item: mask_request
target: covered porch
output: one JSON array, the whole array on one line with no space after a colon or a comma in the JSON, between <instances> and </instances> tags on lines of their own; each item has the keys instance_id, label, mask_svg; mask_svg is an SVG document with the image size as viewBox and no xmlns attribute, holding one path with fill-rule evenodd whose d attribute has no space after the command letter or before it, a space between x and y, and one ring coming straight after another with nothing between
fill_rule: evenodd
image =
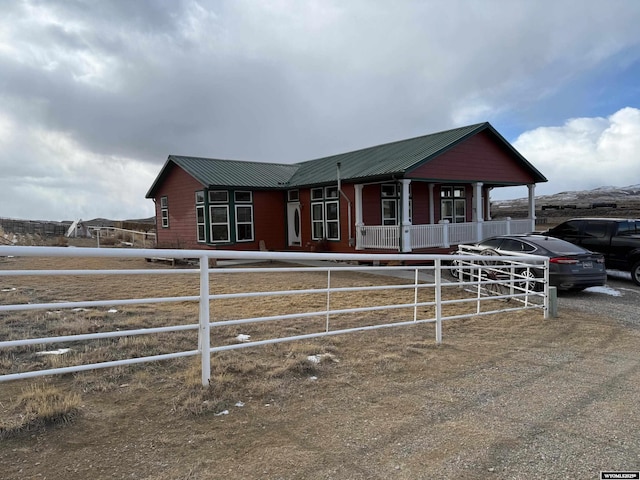
<instances>
[{"instance_id":1,"label":"covered porch","mask_svg":"<svg viewBox=\"0 0 640 480\"><path fill-rule=\"evenodd\" d=\"M402 179L398 181L399 187L397 221L393 224L365 224L364 219L363 205L372 203L369 201L363 202L363 190L366 185L355 185L355 250L371 249L410 252L420 249L437 248L447 248L458 244L479 242L486 238L497 235L530 233L535 230L535 184L528 184L528 215L526 219L514 219L508 218L497 220L490 219L490 193L494 186L485 186L481 181L470 184L472 196L469 201L462 199L458 207L442 193L435 194L434 190L440 190L441 186L433 183L427 183L427 201L420 202L419 196L411 194L411 179ZM455 209L466 209L467 204L471 205L471 214L465 211L458 215L448 212L449 203ZM427 206L427 212L416 213L416 204ZM428 219L428 223L413 224L413 218ZM385 201L381 196L381 202Z\"/></svg>"}]
</instances>

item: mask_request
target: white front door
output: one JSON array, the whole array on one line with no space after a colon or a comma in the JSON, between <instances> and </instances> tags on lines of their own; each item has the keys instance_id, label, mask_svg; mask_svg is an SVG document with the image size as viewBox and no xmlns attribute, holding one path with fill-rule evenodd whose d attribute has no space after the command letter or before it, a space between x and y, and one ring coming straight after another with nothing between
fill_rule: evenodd
<instances>
[{"instance_id":1,"label":"white front door","mask_svg":"<svg viewBox=\"0 0 640 480\"><path fill-rule=\"evenodd\" d=\"M300 203L287 203L287 211L288 246L301 246L301 207Z\"/></svg>"}]
</instances>

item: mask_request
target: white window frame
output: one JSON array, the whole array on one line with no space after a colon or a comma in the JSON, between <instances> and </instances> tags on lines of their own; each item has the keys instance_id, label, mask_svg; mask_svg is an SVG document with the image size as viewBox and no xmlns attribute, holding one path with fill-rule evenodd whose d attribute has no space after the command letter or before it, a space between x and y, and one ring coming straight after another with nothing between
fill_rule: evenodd
<instances>
[{"instance_id":1,"label":"white window frame","mask_svg":"<svg viewBox=\"0 0 640 480\"><path fill-rule=\"evenodd\" d=\"M441 220L447 220L451 223L466 223L466 188L463 186L441 186ZM451 215L445 215L445 206L446 204L451 211ZM456 213L460 210L461 214Z\"/></svg>"},{"instance_id":2,"label":"white window frame","mask_svg":"<svg viewBox=\"0 0 640 480\"><path fill-rule=\"evenodd\" d=\"M382 210L381 214L382 218L382 225L391 226L398 225L398 199L394 198L383 198L381 201ZM393 214L393 217L385 216L385 204L391 205L390 210Z\"/></svg>"},{"instance_id":3,"label":"white window frame","mask_svg":"<svg viewBox=\"0 0 640 480\"><path fill-rule=\"evenodd\" d=\"M311 224L312 240L323 240L325 232L324 217L325 214L323 202L312 202L311 205ZM320 236L316 232L316 227L318 227L320 231ZM316 218L316 212L320 214L321 218Z\"/></svg>"},{"instance_id":4,"label":"white window frame","mask_svg":"<svg viewBox=\"0 0 640 480\"><path fill-rule=\"evenodd\" d=\"M161 212L161 227L164 228L169 228L169 215L168 196L164 195L166 196L161 196L160 200Z\"/></svg>"},{"instance_id":5,"label":"white window frame","mask_svg":"<svg viewBox=\"0 0 640 480\"><path fill-rule=\"evenodd\" d=\"M228 203L229 201L229 196L228 191L224 190L210 190L209 192L208 190L208 195L209 203L212 204L216 203L217 204L221 204ZM224 200L215 198L216 194L224 194Z\"/></svg>"},{"instance_id":6,"label":"white window frame","mask_svg":"<svg viewBox=\"0 0 640 480\"><path fill-rule=\"evenodd\" d=\"M237 190L239 191L234 191L234 202L236 203L240 203L245 204L252 203L252 191L243 191ZM238 194L248 194L248 200L244 200L240 199Z\"/></svg>"},{"instance_id":7,"label":"white window frame","mask_svg":"<svg viewBox=\"0 0 640 480\"><path fill-rule=\"evenodd\" d=\"M291 190L287 191L287 198L288 202L298 202L299 200L299 190L295 189L296 190Z\"/></svg>"},{"instance_id":8,"label":"white window frame","mask_svg":"<svg viewBox=\"0 0 640 480\"><path fill-rule=\"evenodd\" d=\"M235 224L236 242L249 242L254 241L254 226L253 205L247 204L240 204L235 206ZM250 225L250 238L240 238L239 229L240 225ZM248 208L250 212L250 221L239 221L239 209L246 209Z\"/></svg>"},{"instance_id":9,"label":"white window frame","mask_svg":"<svg viewBox=\"0 0 640 480\"><path fill-rule=\"evenodd\" d=\"M333 200L325 202L324 207L324 233L327 240L340 241L340 206L338 200ZM329 208L331 205L335 205L336 217L335 219L329 217ZM334 236L329 236L329 232L332 230L328 227L331 225L336 225L336 230L337 234Z\"/></svg>"},{"instance_id":10,"label":"white window frame","mask_svg":"<svg viewBox=\"0 0 640 480\"><path fill-rule=\"evenodd\" d=\"M195 191L196 213L196 224L197 232L196 230L197 241L200 243L206 243L206 219L205 196L204 191Z\"/></svg>"},{"instance_id":11,"label":"white window frame","mask_svg":"<svg viewBox=\"0 0 640 480\"><path fill-rule=\"evenodd\" d=\"M226 243L230 242L230 227L229 208L228 204L217 203L209 206L210 220L209 224L210 226L210 239L211 243ZM214 239L214 226L226 226L226 231L227 235L226 239ZM226 213L226 222L214 222L214 209L224 209Z\"/></svg>"}]
</instances>

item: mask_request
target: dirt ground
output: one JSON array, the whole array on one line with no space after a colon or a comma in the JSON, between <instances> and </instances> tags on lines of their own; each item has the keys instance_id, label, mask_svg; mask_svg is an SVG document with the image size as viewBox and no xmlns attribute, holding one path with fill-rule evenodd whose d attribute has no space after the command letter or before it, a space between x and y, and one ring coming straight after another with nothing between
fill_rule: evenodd
<instances>
[{"instance_id":1,"label":"dirt ground","mask_svg":"<svg viewBox=\"0 0 640 480\"><path fill-rule=\"evenodd\" d=\"M0 440L2 479L60 478L203 479L388 479L464 478L469 479L599 478L599 470L640 470L640 351L637 347L640 331L618 324L615 319L562 310L558 318L544 320L540 311L450 321L444 324L442 346L435 345L432 324L380 330L229 352L212 356L212 388L202 391L193 358L37 380L0 383L0 418L6 418L11 405L32 384L48 384L81 396L79 411L65 423L16 433ZM113 320L103 312L84 313L81 322L70 318L19 317L20 323L0 312L1 335L8 337L8 324L20 330L27 323L47 324L49 329L100 328ZM78 285L47 284L32 277L16 285L15 298L50 300L76 297ZM174 285L151 286L135 278L133 284L106 279L100 291L109 295L155 288L187 295L192 286L187 278ZM158 314L142 309L124 313L117 322L158 320ZM325 354L319 365L308 362L308 355ZM184 305L173 312L188 317L194 313ZM30 352L17 353L13 361L27 361ZM227 312L249 307L235 303ZM134 348L155 349L159 346L146 344ZM37 268L50 268L54 264L43 262ZM0 269L17 267L0 263ZM14 301L0 297L0 304Z\"/></svg>"}]
</instances>

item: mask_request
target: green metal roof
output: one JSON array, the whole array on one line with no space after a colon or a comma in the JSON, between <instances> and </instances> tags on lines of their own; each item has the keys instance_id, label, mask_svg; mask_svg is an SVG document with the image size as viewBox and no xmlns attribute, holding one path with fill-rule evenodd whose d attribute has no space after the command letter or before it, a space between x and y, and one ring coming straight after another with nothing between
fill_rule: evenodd
<instances>
[{"instance_id":1,"label":"green metal roof","mask_svg":"<svg viewBox=\"0 0 640 480\"><path fill-rule=\"evenodd\" d=\"M300 163L300 167L290 180L290 185L299 186L335 182L336 178L336 166L339 161L341 165L340 170L341 179L349 180L396 175L403 175L428 159L455 145L460 141L479 130L486 124L477 124L469 126L409 139L371 147L351 152L331 156Z\"/></svg>"},{"instance_id":2,"label":"green metal roof","mask_svg":"<svg viewBox=\"0 0 640 480\"><path fill-rule=\"evenodd\" d=\"M547 179L512 147L489 123L485 122L405 140L385 144L345 153L316 159L294 164L279 164L170 155L146 197L152 198L156 189L168 171L169 164L173 163L186 171L205 187L224 186L235 188L289 188L334 183L337 178L337 164L340 163L340 176L342 180L351 180L381 178L395 176L400 177L448 150L467 138L484 130L489 130L508 148L525 169L531 172L537 182L543 182Z\"/></svg>"},{"instance_id":3,"label":"green metal roof","mask_svg":"<svg viewBox=\"0 0 640 480\"><path fill-rule=\"evenodd\" d=\"M171 155L169 159L171 160L205 185L210 186L221 186L267 188L277 187L287 183L298 167L291 164L279 164L244 161L211 159L195 157L188 157Z\"/></svg>"}]
</instances>

